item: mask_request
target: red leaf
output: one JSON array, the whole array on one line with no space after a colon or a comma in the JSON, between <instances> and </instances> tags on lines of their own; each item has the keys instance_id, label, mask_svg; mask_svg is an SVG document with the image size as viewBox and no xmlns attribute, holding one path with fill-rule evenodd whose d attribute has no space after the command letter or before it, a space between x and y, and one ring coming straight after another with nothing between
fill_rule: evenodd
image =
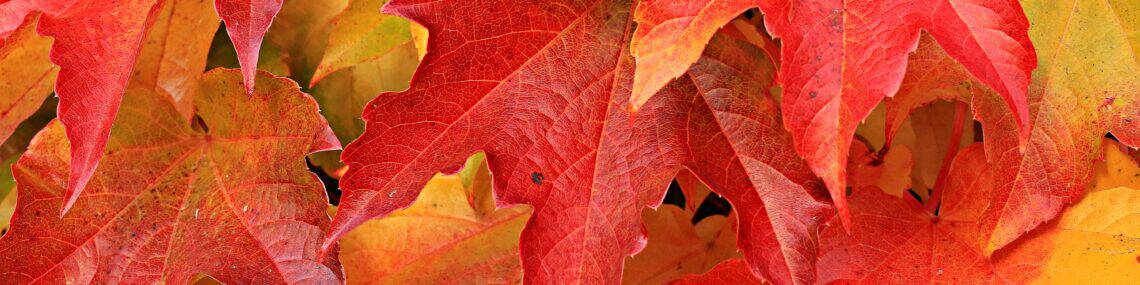
<instances>
[{"instance_id":1,"label":"red leaf","mask_svg":"<svg viewBox=\"0 0 1140 285\"><path fill-rule=\"evenodd\" d=\"M128 283L184 283L199 272L228 283L339 283L340 266L334 257L318 261L317 246L330 220L325 212L327 198L319 181L302 163L310 148L320 143L312 138L326 127L318 113L317 105L290 80L262 75L263 84L253 96L247 96L236 71L216 71L205 74L201 93L194 98L200 125L192 126L161 94L143 89L131 89L111 136L104 168L100 168L72 212L61 218L55 212L65 201L64 188L69 144L59 123L51 124L35 138L28 151L13 168L18 189L18 204L11 229L0 241L0 280L16 283L66 283L89 284Z\"/></svg>"},{"instance_id":2,"label":"red leaf","mask_svg":"<svg viewBox=\"0 0 1140 285\"><path fill-rule=\"evenodd\" d=\"M71 160L66 199L61 210L66 213L90 179L103 154L111 126L118 108L141 42L147 17L155 0L80 1L69 0L31 2L11 1L0 7L0 14L8 15L3 20L22 18L32 11L43 11L45 15L41 19L38 29L41 34L54 38L50 59L60 67L55 92L60 98L58 115L61 122L66 128L67 136L71 142Z\"/></svg>"},{"instance_id":3,"label":"red leaf","mask_svg":"<svg viewBox=\"0 0 1140 285\"><path fill-rule=\"evenodd\" d=\"M740 241L753 270L781 283L812 280L815 227L830 210L812 197L822 185L795 154L775 147L790 144L791 138L780 126L775 103L762 94L771 86L773 69L758 49L724 38L688 79L675 83L658 101L652 101L632 119L628 108L633 66L625 46L630 35L629 2L612 0L589 3L543 1L518 3L392 1L384 10L410 18L433 32L426 54L409 91L382 94L365 108L366 133L346 148L343 159L350 168L340 183L346 192L326 244L367 220L410 205L430 176L461 164L468 155L480 150L487 153L499 204L531 204L535 211L521 237L521 251L527 282L619 282L623 258L640 250L644 243L640 217L641 207L658 205L671 178L685 166L741 210ZM742 72L742 66L768 66L765 73Z\"/></svg>"},{"instance_id":4,"label":"red leaf","mask_svg":"<svg viewBox=\"0 0 1140 285\"><path fill-rule=\"evenodd\" d=\"M856 127L884 97L893 95L898 89L906 68L906 55L916 48L920 28L930 32L952 57L963 63L969 71L1002 94L1021 128L1021 137L1026 137L1030 128L1026 99L1029 75L1036 65L1036 57L1027 35L1028 23L1018 3L1008 0L859 1L851 0L805 1L748 0L728 1L692 0L679 2L643 0L638 20L641 25L637 34L638 76L646 86L635 85L635 98L647 98L664 79L677 77L702 49L702 40L709 38L716 29L747 7L760 7L765 14L766 27L785 44L780 77L784 92L782 103L786 127L794 134L797 151L825 181L844 221L849 217L845 201L847 151ZM651 59L658 52L662 59Z\"/></svg>"},{"instance_id":5,"label":"red leaf","mask_svg":"<svg viewBox=\"0 0 1140 285\"><path fill-rule=\"evenodd\" d=\"M225 22L227 31L233 43L244 78L243 82L248 92L252 94L255 84L255 78L259 53L263 38L274 18L281 8L284 0L215 0L215 7L220 18Z\"/></svg>"}]
</instances>

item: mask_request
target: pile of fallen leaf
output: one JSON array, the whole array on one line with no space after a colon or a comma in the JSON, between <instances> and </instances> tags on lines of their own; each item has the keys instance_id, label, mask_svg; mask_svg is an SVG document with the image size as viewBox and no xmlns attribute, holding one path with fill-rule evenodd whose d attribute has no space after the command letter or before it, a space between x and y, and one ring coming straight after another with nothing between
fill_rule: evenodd
<instances>
[{"instance_id":1,"label":"pile of fallen leaf","mask_svg":"<svg viewBox=\"0 0 1140 285\"><path fill-rule=\"evenodd\" d=\"M1131 283L1140 280L1140 4L1133 0L490 0L0 0L0 210L0 284L222 283L410 284L493 283L680 284L804 283Z\"/></svg>"}]
</instances>

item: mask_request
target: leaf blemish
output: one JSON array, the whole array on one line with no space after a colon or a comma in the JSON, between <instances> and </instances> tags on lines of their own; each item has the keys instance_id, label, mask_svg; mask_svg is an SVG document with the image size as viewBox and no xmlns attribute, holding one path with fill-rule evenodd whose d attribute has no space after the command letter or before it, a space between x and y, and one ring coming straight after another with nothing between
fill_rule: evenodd
<instances>
[{"instance_id":1,"label":"leaf blemish","mask_svg":"<svg viewBox=\"0 0 1140 285\"><path fill-rule=\"evenodd\" d=\"M543 182L544 178L543 174L539 172L532 172L531 178L533 183L537 185L541 186L542 182Z\"/></svg>"}]
</instances>

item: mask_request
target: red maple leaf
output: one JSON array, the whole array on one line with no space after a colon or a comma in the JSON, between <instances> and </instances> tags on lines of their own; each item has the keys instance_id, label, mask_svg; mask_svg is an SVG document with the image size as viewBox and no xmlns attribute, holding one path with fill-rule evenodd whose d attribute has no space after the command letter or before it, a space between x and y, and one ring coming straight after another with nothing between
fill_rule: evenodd
<instances>
[{"instance_id":1,"label":"red maple leaf","mask_svg":"<svg viewBox=\"0 0 1140 285\"><path fill-rule=\"evenodd\" d=\"M535 211L522 235L521 251L526 279L533 282L619 282L623 258L640 250L645 241L640 219L641 207L658 205L671 178L685 166L740 210L740 241L753 272L782 283L809 282L813 277L815 228L831 210L813 197L823 186L794 153L778 148L789 144L792 138L780 125L776 103L766 96L775 68L760 49L728 34L710 49L707 60L691 69L689 79L677 81L633 117L628 108L633 64L626 48L633 29L628 1L595 1L473 2L461 1L392 1L384 10L414 20L433 33L424 58L407 92L381 94L364 111L365 133L345 150L343 159L349 167L341 183L345 193L327 244L370 218L380 217L411 204L427 180L439 171L452 171L475 151L486 151L499 204L531 204ZM744 67L767 69L766 73L748 73Z\"/></svg>"}]
</instances>

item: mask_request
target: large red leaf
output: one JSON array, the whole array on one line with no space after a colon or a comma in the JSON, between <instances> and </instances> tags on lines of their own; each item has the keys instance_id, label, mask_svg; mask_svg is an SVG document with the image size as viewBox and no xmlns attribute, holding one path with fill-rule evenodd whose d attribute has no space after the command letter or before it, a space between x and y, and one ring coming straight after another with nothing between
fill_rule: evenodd
<instances>
[{"instance_id":1,"label":"large red leaf","mask_svg":"<svg viewBox=\"0 0 1140 285\"><path fill-rule=\"evenodd\" d=\"M755 46L727 45L710 56L723 59L694 69L694 78L677 83L661 100L651 102L633 119L627 107L633 65L625 47L631 30L628 1L597 1L472 2L460 1L392 1L384 9L422 24L432 33L427 52L408 92L382 94L365 108L366 132L345 150L343 159L349 167L341 184L345 194L327 243L365 221L410 205L427 180L437 172L454 170L471 152L486 151L499 204L531 204L535 211L522 235L521 253L528 282L619 282L623 257L639 251L644 242L640 218L641 207L659 205L669 180L685 166L742 210L740 241L754 271L782 283L811 279L815 227L828 210L825 204L813 200L812 195L822 185L793 153L775 148L790 143L792 137L780 128L776 105L764 95L772 80L772 68ZM765 74L730 69L749 64L770 67Z\"/></svg>"},{"instance_id":2,"label":"large red leaf","mask_svg":"<svg viewBox=\"0 0 1140 285\"><path fill-rule=\"evenodd\" d=\"M50 60L60 67L55 90L60 99L58 115L67 132L72 147L67 202L61 205L65 214L89 181L104 153L108 136L133 67L138 56L140 47L156 6L157 0L80 1L75 0L15 0L0 4L0 38L7 38L31 12L43 12L38 28L39 33L54 38ZM262 37L280 6L280 0L245 2L217 0L216 6L219 15L226 20L241 59L248 93L252 92L257 53Z\"/></svg>"},{"instance_id":3,"label":"large red leaf","mask_svg":"<svg viewBox=\"0 0 1140 285\"><path fill-rule=\"evenodd\" d=\"M183 283L199 272L229 283L337 282L341 271L334 257L318 263L317 248L329 220L325 212L326 198L319 180L305 169L304 156L320 141L313 138L326 128L313 100L298 90L298 86L290 80L266 76L254 96L247 96L236 71L214 71L203 77L202 92L195 97L197 123L189 124L166 97L144 89L132 89L113 130L104 164L108 166L95 172L90 186L70 214L61 218L55 211L66 201L65 190L68 144L60 124L54 123L37 136L29 150L14 167L18 190L18 205L11 229L0 241L0 280L16 283Z\"/></svg>"},{"instance_id":4,"label":"large red leaf","mask_svg":"<svg viewBox=\"0 0 1140 285\"><path fill-rule=\"evenodd\" d=\"M644 0L637 13L639 26L634 46L638 67L634 88L634 104L642 102L672 78L679 76L704 48L703 44L717 28L747 8L758 7L765 13L766 26L773 36L781 38L784 48L780 77L784 92L782 103L786 127L794 134L796 149L827 184L842 217L848 217L845 201L847 151L856 127L884 97L893 95L899 88L906 66L906 55L916 47L920 29L928 31L947 51L973 74L1004 96L1025 138L1030 128L1026 98L1029 75L1036 65L1036 56L1027 35L1028 24L1019 4L1012 0L935 0L911 1L821 0L798 1L780 0L704 0L664 1Z\"/></svg>"},{"instance_id":5,"label":"large red leaf","mask_svg":"<svg viewBox=\"0 0 1140 285\"><path fill-rule=\"evenodd\" d=\"M214 0L215 6L218 15L225 23L228 34L233 43L243 75L247 92L252 93L254 89L259 51L265 34L272 23L275 16L281 9L284 0Z\"/></svg>"}]
</instances>

